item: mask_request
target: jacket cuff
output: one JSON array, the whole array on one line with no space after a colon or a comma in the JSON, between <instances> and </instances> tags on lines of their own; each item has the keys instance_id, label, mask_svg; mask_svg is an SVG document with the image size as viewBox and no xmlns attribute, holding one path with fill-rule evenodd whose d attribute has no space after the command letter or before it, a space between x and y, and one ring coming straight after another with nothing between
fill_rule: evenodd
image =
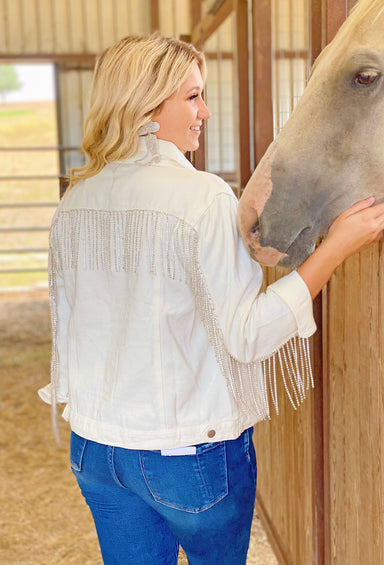
<instances>
[{"instance_id":1,"label":"jacket cuff","mask_svg":"<svg viewBox=\"0 0 384 565\"><path fill-rule=\"evenodd\" d=\"M313 315L313 302L307 286L299 274L295 270L270 285L268 289L276 293L288 306L291 310L296 320L299 338L307 338L314 334L316 330L316 324Z\"/></svg>"},{"instance_id":2,"label":"jacket cuff","mask_svg":"<svg viewBox=\"0 0 384 565\"><path fill-rule=\"evenodd\" d=\"M49 383L49 384L42 388L38 390L38 394L39 396L45 403L50 404L51 404L51 383Z\"/></svg>"},{"instance_id":3,"label":"jacket cuff","mask_svg":"<svg viewBox=\"0 0 384 565\"><path fill-rule=\"evenodd\" d=\"M48 404L52 404L52 385L50 382L49 384L42 388L38 390L38 394L41 399L46 403ZM63 396L59 394L57 396L56 402L61 404L63 403L67 403L68 399L64 396Z\"/></svg>"}]
</instances>

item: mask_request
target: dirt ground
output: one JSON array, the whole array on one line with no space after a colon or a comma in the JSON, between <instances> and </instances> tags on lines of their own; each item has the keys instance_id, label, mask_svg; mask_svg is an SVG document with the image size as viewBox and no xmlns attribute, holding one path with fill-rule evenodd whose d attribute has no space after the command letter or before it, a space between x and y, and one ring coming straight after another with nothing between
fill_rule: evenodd
<instances>
[{"instance_id":1,"label":"dirt ground","mask_svg":"<svg viewBox=\"0 0 384 565\"><path fill-rule=\"evenodd\" d=\"M56 444L51 433L49 408L38 397L36 391L49 381L50 349L50 330L48 297L46 289L28 292L0 292L0 490L0 564L8 565L101 565L101 559L92 519L78 489L68 464L68 447L69 429L64 421L60 421L61 447ZM258 518L255 516L247 565L278 565ZM179 565L187 565L185 556L180 554Z\"/></svg>"}]
</instances>

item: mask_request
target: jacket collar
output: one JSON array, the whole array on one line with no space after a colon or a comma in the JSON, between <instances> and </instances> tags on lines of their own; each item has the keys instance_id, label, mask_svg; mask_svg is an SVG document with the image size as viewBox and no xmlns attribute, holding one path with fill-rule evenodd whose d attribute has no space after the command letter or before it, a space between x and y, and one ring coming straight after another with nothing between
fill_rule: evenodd
<instances>
[{"instance_id":1,"label":"jacket collar","mask_svg":"<svg viewBox=\"0 0 384 565\"><path fill-rule=\"evenodd\" d=\"M172 142L168 141L161 140L157 140L158 148L158 153L160 156L160 164L165 164L171 162L176 163L180 166L193 170L195 170L193 166L190 162L178 148ZM139 138L139 148L137 153L128 159L124 160L120 160L119 162L130 163L134 163L141 158L146 154L147 150L146 144L143 138Z\"/></svg>"}]
</instances>

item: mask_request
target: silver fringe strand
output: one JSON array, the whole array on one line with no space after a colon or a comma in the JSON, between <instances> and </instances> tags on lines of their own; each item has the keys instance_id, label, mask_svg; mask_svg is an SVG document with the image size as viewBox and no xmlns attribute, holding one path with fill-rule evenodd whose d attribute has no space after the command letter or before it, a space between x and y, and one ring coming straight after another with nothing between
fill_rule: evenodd
<instances>
[{"instance_id":1,"label":"silver fringe strand","mask_svg":"<svg viewBox=\"0 0 384 565\"><path fill-rule=\"evenodd\" d=\"M79 210L61 211L52 227L50 236L51 248L49 266L49 279L53 340L52 369L52 404L56 407L56 391L58 387L59 365L57 350L57 339L58 325L56 273L74 269L99 270L136 273L139 268L146 268L151 275L162 275L187 284L193 292L200 318L207 332L210 343L214 350L217 362L226 381L228 389L235 399L240 410L246 418L251 417L255 423L270 417L269 407L271 402L278 414L278 366L285 391L294 409L302 403L309 388L314 387L308 339L295 336L266 358L253 363L244 363L234 358L227 350L213 301L199 263L198 252L198 234L190 225L176 217L161 212L141 210L128 211Z\"/></svg>"}]
</instances>

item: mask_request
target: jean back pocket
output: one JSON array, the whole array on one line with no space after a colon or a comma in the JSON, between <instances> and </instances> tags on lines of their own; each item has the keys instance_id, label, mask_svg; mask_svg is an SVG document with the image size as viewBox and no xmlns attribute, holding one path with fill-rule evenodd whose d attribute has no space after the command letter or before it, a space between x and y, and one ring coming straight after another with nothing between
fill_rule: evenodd
<instances>
[{"instance_id":1,"label":"jean back pocket","mask_svg":"<svg viewBox=\"0 0 384 565\"><path fill-rule=\"evenodd\" d=\"M206 444L198 446L196 455L188 455L168 457L162 456L158 451L140 451L140 461L143 477L152 496L155 501L175 509L196 513L210 508L225 497L228 493L228 484L226 450L225 441L212 444Z\"/></svg>"},{"instance_id":2,"label":"jean back pocket","mask_svg":"<svg viewBox=\"0 0 384 565\"><path fill-rule=\"evenodd\" d=\"M82 465L85 448L88 440L79 436L75 433L71 431L70 446L70 456L71 468L75 471L80 472L82 469Z\"/></svg>"}]
</instances>

